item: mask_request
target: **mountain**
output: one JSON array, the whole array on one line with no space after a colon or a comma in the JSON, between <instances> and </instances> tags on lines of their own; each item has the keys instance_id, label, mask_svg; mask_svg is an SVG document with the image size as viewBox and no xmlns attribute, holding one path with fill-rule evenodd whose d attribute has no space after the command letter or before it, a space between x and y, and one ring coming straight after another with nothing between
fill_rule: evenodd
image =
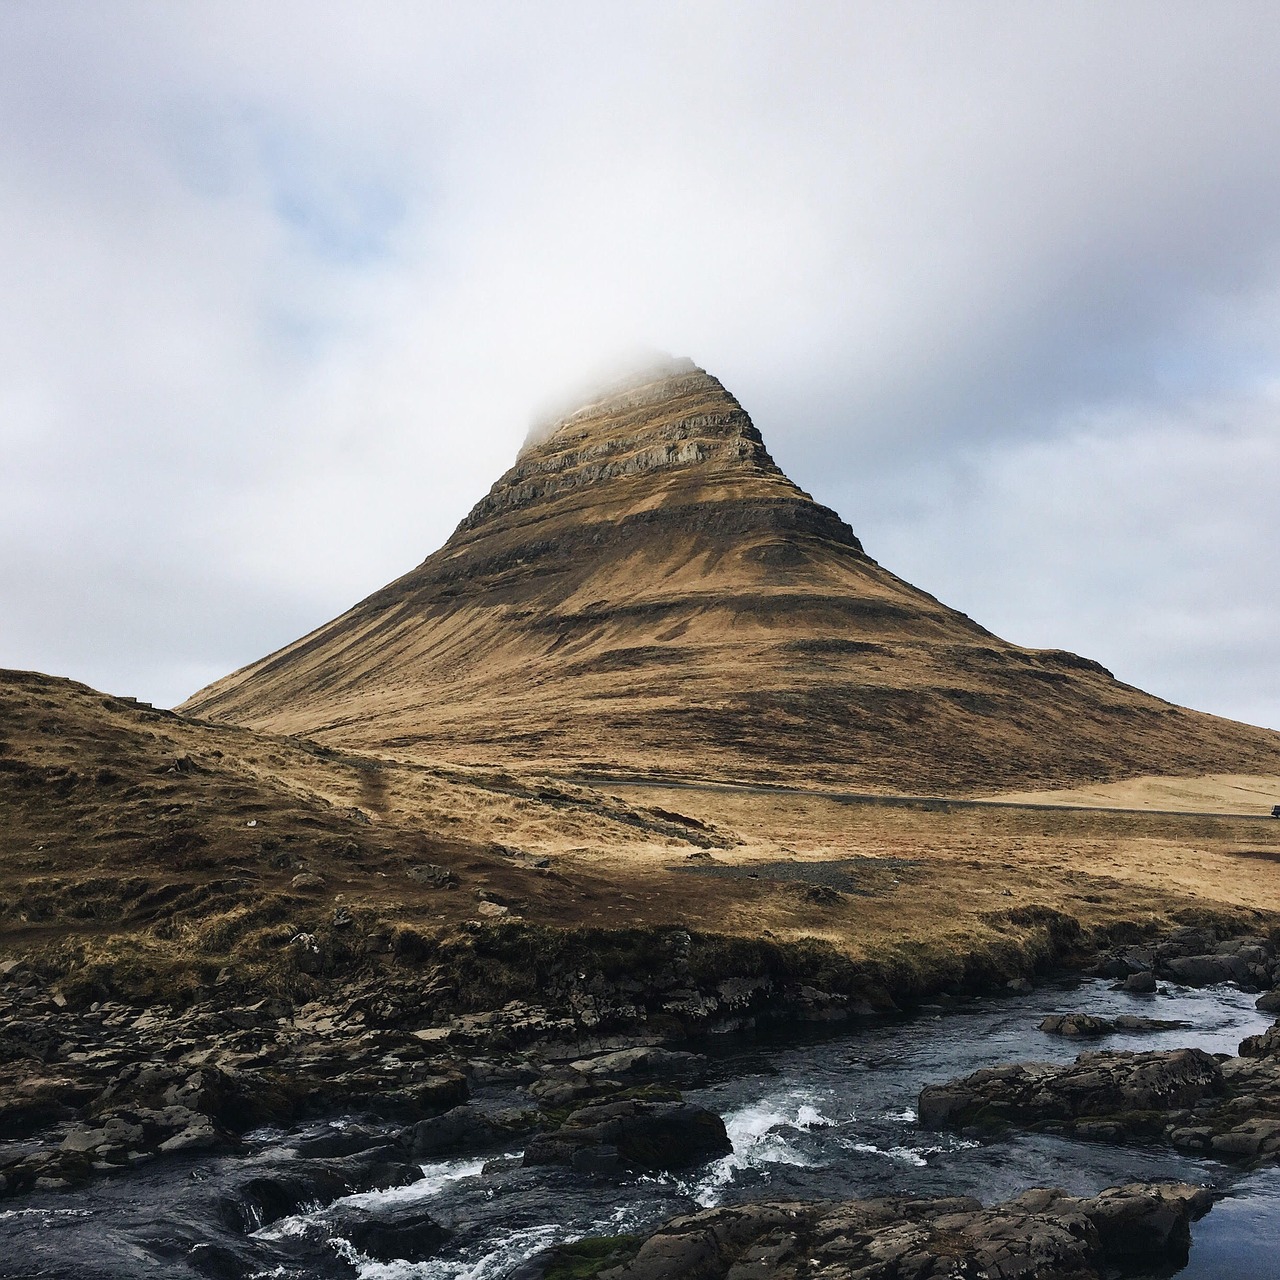
<instances>
[{"instance_id":1,"label":"mountain","mask_svg":"<svg viewBox=\"0 0 1280 1280\"><path fill-rule=\"evenodd\" d=\"M793 484L774 463L747 413L718 380L684 359L638 373L533 434L515 461L442 547L412 571L300 640L200 691L179 709L187 714L406 758L516 765L531 761L544 770L709 777L929 793L1068 785L1147 774L1280 773L1280 734L1189 711L1117 682L1101 665L1070 653L1013 646L876 564L844 521Z\"/></svg>"}]
</instances>

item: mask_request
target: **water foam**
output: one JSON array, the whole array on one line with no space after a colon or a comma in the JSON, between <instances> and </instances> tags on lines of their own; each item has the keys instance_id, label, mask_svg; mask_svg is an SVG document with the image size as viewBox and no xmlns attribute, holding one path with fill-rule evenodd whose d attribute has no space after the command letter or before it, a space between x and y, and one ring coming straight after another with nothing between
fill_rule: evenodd
<instances>
[{"instance_id":1,"label":"water foam","mask_svg":"<svg viewBox=\"0 0 1280 1280\"><path fill-rule=\"evenodd\" d=\"M464 1159L420 1166L424 1176L415 1182L387 1189L349 1195L334 1202L334 1206L366 1209L419 1203L435 1197L451 1183L480 1174L487 1160L483 1159ZM282 1218L251 1233L256 1239L275 1240L304 1235L311 1227L321 1207L317 1206L314 1210Z\"/></svg>"},{"instance_id":2,"label":"water foam","mask_svg":"<svg viewBox=\"0 0 1280 1280\"><path fill-rule=\"evenodd\" d=\"M722 1192L743 1172L760 1169L772 1164L812 1167L819 1162L797 1146L792 1136L835 1125L814 1103L820 1100L810 1092L793 1091L779 1097L766 1098L730 1114L724 1121L733 1152L713 1163L688 1189L696 1202L708 1208L718 1203Z\"/></svg>"}]
</instances>

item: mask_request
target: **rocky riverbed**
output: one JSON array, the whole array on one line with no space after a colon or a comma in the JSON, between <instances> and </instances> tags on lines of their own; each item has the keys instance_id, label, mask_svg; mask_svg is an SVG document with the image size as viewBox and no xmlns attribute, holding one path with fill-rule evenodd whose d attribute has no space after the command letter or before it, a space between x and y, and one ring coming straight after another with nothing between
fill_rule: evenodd
<instances>
[{"instance_id":1,"label":"rocky riverbed","mask_svg":"<svg viewBox=\"0 0 1280 1280\"><path fill-rule=\"evenodd\" d=\"M1201 991L1167 985L1153 996L1116 991L1110 978L926 1007L841 1030L829 1023L685 1046L586 1044L559 1039L481 1051L472 1023L461 1024L466 1047L395 1033L424 1046L423 1055L383 1069L416 1073L412 1103L343 1104L371 1066L354 1035L295 1025L270 1039L303 1062L323 1044L330 1092L299 1092L294 1118L253 1129L230 1123L221 1148L191 1147L138 1160L103 1160L69 1191L34 1185L0 1209L0 1276L73 1275L89 1280L178 1276L494 1280L535 1264L552 1277L639 1266L645 1238L719 1231L703 1214L749 1204L752 1226L715 1264L755 1266L736 1275L783 1276L795 1247L836 1270L895 1249L925 1276L924 1259L1020 1259L1050 1275L1060 1230L1077 1240L1058 1260L1085 1275L1121 1265L1101 1249L1096 1202L1107 1188L1145 1184L1132 1194L1157 1213L1165 1182L1232 1192L1238 1164L1203 1151L1146 1143L1124 1147L1051 1132L976 1137L926 1131L914 1115L919 1090L1003 1061L1034 1056L1068 1066L1077 1046L1038 1029L1048 1014L1078 1014L1118 1019L1131 1010L1184 1026L1170 1032L1114 1032L1116 1049L1226 1054L1272 1025L1252 995L1232 985ZM115 1140L99 1110L63 1120L19 1143L37 1151L59 1134ZM146 1054L156 1044L134 1018L118 1022L117 1043ZM233 1079L272 1080L265 1063L238 1068L224 1060L212 1068ZM1246 1216L1271 1193L1267 1185L1226 1201L1228 1211ZM1203 1199L1178 1191L1179 1222L1201 1211ZM769 1208L800 1214L793 1244ZM558 1273L546 1249L579 1239ZM836 1223L860 1253L832 1253ZM1183 1237L1171 1217L1171 1267ZM1064 1194L1027 1198L1028 1187L1061 1188ZM1213 1212L1192 1234L1213 1240ZM315 1068L305 1090L318 1090L324 1069ZM299 1009L303 1022L331 1014ZM661 1228L675 1217L695 1226Z\"/></svg>"}]
</instances>

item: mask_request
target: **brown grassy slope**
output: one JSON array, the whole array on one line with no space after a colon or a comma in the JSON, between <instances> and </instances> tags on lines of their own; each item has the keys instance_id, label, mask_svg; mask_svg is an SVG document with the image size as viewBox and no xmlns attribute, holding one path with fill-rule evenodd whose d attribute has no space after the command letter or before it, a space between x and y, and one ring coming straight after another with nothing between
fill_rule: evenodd
<instances>
[{"instance_id":1,"label":"brown grassy slope","mask_svg":"<svg viewBox=\"0 0 1280 1280\"><path fill-rule=\"evenodd\" d=\"M466 920L484 919L483 897L511 903L535 922L574 924L614 890L584 867L570 879L519 855L548 847L650 845L676 855L724 844L733 837L578 787L532 784L502 774L480 775L392 765L228 726L210 726L117 699L70 681L25 672L0 672L0 938L9 953L54 946L63 940L127 940L208 963L269 964L297 933L330 922L341 907L357 916L358 932L407 926L429 934L448 934ZM422 877L425 866L444 867L454 884L443 890Z\"/></svg>"},{"instance_id":2,"label":"brown grassy slope","mask_svg":"<svg viewBox=\"0 0 1280 1280\"><path fill-rule=\"evenodd\" d=\"M203 690L182 707L193 714L405 758L759 779L915 792L1053 787L1147 774L1280 773L1280 734L1190 712L1117 682L1097 664L1060 651L1034 651L1007 644L874 563L836 514L814 503L776 468L745 412L715 379L679 362L658 376L585 407L527 448L444 546L413 571L307 637Z\"/></svg>"},{"instance_id":3,"label":"brown grassy slope","mask_svg":"<svg viewBox=\"0 0 1280 1280\"><path fill-rule=\"evenodd\" d=\"M71 990L108 982L130 996L179 996L227 970L241 988L297 991L314 982L293 939L301 932L323 933L330 978L416 955L414 939L455 937L465 924L516 918L555 930L683 927L705 933L803 943L817 939L853 959L942 986L974 956L1012 955L1038 927L1046 907L1103 930L1123 923L1154 928L1191 913L1225 914L1244 927L1269 928L1280 910L1280 822L1007 809L954 811L841 804L816 796L619 788L617 794L501 773L390 762L148 710L64 680L27 673L0 673L0 955L34 955ZM434 888L415 868L443 866L457 883Z\"/></svg>"}]
</instances>

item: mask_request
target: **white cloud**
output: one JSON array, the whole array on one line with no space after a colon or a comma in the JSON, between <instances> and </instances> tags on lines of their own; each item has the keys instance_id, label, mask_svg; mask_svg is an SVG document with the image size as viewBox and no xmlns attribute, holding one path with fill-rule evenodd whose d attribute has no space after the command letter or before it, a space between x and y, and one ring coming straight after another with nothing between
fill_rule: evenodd
<instances>
[{"instance_id":1,"label":"white cloud","mask_svg":"<svg viewBox=\"0 0 1280 1280\"><path fill-rule=\"evenodd\" d=\"M1272 60L1280 19L1271 5L852 5L334 4L15 4L0 9L0 351L1 658L172 701L201 679L277 646L423 558L514 456L533 412L613 351L642 345L694 356L738 393L795 479L840 506L881 559L1014 638L1084 648L1167 695L1274 723L1275 615L1226 613L1276 539L1262 477L1239 440L1274 441L1280 185L1271 133L1280 101ZM1233 445L1206 423L1213 412L1231 419ZM950 549L982 547L982 575Z\"/></svg>"}]
</instances>

